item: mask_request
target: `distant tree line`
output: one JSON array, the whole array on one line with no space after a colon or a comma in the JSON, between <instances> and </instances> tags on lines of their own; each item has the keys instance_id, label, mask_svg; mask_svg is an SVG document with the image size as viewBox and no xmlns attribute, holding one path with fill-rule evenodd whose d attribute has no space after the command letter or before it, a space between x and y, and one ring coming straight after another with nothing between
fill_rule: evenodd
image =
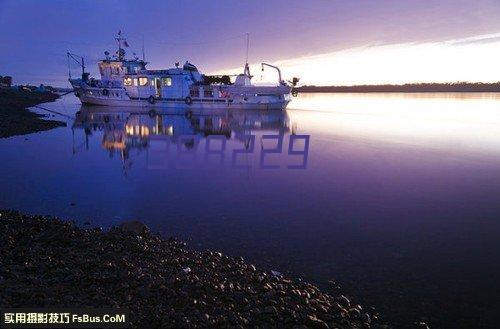
<instances>
[{"instance_id":1,"label":"distant tree line","mask_svg":"<svg viewBox=\"0 0 500 329\"><path fill-rule=\"evenodd\" d=\"M455 83L418 83L398 85L384 84L386 85L365 85L343 86L303 86L294 88L294 91L299 92L339 92L337 93L346 92L362 93L377 92L500 92L500 82L490 83L457 82Z\"/></svg>"}]
</instances>

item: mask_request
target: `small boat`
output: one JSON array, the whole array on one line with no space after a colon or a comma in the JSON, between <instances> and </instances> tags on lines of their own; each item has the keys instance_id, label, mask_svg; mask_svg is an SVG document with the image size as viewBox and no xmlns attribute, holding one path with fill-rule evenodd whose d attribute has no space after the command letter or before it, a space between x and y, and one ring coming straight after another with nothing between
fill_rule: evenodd
<instances>
[{"instance_id":1,"label":"small boat","mask_svg":"<svg viewBox=\"0 0 500 329\"><path fill-rule=\"evenodd\" d=\"M115 55L110 56L109 52L105 52L105 59L99 61L98 65L101 79L93 79L85 70L84 59L68 52L68 60L74 60L82 67L82 73L81 78L71 78L71 69L69 79L75 94L83 104L126 107L141 107L152 111L163 108L202 109L276 110L284 110L291 99L292 88L298 80L297 77L287 83L282 78L280 68L266 63L262 63L262 71L266 66L275 69L278 74L278 84L273 86L259 86L252 84L248 61L244 67L243 73L234 76L224 75L204 75L199 72L196 66L187 61L181 66L177 62L174 68L155 70L150 70L146 68L147 63L144 58L140 59L136 56L130 60L125 58L126 53L124 47L128 47L127 41L119 32L116 38L118 45L118 50Z\"/></svg>"}]
</instances>

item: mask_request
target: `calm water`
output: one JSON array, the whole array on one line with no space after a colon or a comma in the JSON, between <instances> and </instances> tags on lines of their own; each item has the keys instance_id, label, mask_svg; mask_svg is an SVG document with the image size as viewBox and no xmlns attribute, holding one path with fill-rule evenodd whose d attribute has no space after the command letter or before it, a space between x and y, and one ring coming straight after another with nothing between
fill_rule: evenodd
<instances>
[{"instance_id":1,"label":"calm water","mask_svg":"<svg viewBox=\"0 0 500 329\"><path fill-rule=\"evenodd\" d=\"M0 207L19 209L30 213L49 214L105 227L136 218L167 236L182 237L194 248L211 248L244 257L257 264L312 281L328 290L331 279L340 283L345 293L365 305L374 307L394 323L409 323L423 319L435 327L485 327L492 327L499 322L500 236L500 94L303 94L296 98L285 113L233 112L195 113L191 118L170 113L154 116L95 107L81 107L72 95L43 107L63 114L54 118L68 122L68 127L31 135L0 140Z\"/></svg>"}]
</instances>

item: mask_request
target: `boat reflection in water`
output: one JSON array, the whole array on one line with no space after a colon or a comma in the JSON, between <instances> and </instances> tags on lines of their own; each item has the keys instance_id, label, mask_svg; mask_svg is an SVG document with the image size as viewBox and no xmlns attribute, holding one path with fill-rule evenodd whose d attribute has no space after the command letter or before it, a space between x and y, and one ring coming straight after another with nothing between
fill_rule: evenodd
<instances>
[{"instance_id":1,"label":"boat reflection in water","mask_svg":"<svg viewBox=\"0 0 500 329\"><path fill-rule=\"evenodd\" d=\"M89 150L91 136L102 134L101 146L113 157L118 154L122 159L125 171L131 167L135 154L146 153L147 169L195 169L199 165L213 165L243 169L257 168L262 169L307 169L309 142L309 135L300 135L296 133L296 127L292 125L286 111L208 110L180 114L174 111L147 113L131 111L127 109L83 105L77 113L73 126L73 131L81 129L85 132L85 147Z\"/></svg>"}]
</instances>

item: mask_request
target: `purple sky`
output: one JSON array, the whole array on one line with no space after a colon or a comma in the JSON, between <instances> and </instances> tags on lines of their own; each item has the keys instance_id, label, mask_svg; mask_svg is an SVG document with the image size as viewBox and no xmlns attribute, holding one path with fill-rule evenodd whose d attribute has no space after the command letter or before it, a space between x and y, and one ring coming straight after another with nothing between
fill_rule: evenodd
<instances>
[{"instance_id":1,"label":"purple sky","mask_svg":"<svg viewBox=\"0 0 500 329\"><path fill-rule=\"evenodd\" d=\"M13 76L16 82L47 83L60 86L66 86L67 63L65 54L67 50L83 55L89 60L91 72L95 72L94 64L102 55L104 50L115 51L114 35L120 28L128 37L133 50L140 54L142 34L145 40L147 60L151 62L150 68L170 67L176 61L191 60L205 73L243 65L245 49L244 33L251 32L250 62L265 60L270 62L361 46L393 43L437 41L500 32L500 0L427 0L423 1L395 0L294 1L290 0L250 1L146 1L0 1L0 74Z\"/></svg>"}]
</instances>

